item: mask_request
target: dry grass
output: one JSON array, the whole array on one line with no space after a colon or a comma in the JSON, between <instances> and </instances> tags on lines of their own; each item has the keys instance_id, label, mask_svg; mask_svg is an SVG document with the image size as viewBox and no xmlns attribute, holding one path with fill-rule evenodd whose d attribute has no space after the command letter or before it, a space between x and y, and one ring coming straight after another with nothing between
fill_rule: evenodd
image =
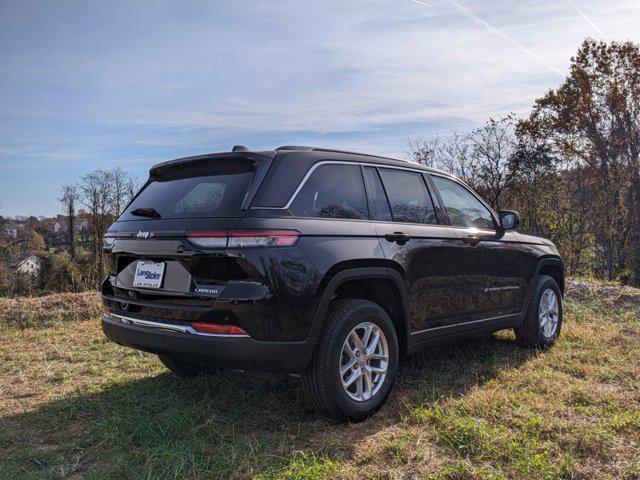
<instances>
[{"instance_id":1,"label":"dry grass","mask_svg":"<svg viewBox=\"0 0 640 480\"><path fill-rule=\"evenodd\" d=\"M97 319L98 297L94 294L49 296L41 299L0 300L0 478L446 478L453 479L474 478L640 478L640 291L612 286L572 283L562 338L549 352L518 349L510 332L465 343L441 347L410 359L401 366L398 381L387 406L371 419L355 425L335 425L307 410L296 379L284 376L229 371L192 381L179 381L166 372L154 357L111 344L102 337Z\"/></svg>"},{"instance_id":2,"label":"dry grass","mask_svg":"<svg viewBox=\"0 0 640 480\"><path fill-rule=\"evenodd\" d=\"M0 298L0 325L15 326L22 328L29 328L48 327L57 322L84 321L97 318L100 311L100 296L98 292L87 292L83 293L61 293L38 297L8 298Z\"/></svg>"}]
</instances>

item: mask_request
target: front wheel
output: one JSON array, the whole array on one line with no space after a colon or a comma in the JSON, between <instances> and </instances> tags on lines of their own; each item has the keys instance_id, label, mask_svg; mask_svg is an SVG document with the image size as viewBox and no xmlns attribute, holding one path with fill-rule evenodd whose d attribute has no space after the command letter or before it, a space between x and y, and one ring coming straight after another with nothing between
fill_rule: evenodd
<instances>
[{"instance_id":1,"label":"front wheel","mask_svg":"<svg viewBox=\"0 0 640 480\"><path fill-rule=\"evenodd\" d=\"M332 302L326 324L310 366L301 376L303 391L308 403L316 410L334 419L356 421L364 419L376 412L384 403L391 389L398 365L398 341L395 328L386 311L376 304L367 300L348 299Z\"/></svg>"},{"instance_id":2,"label":"front wheel","mask_svg":"<svg viewBox=\"0 0 640 480\"><path fill-rule=\"evenodd\" d=\"M563 313L561 292L555 280L551 276L541 275L538 279L528 308L522 323L515 330L517 341L523 346L541 348L551 347L559 337L562 325Z\"/></svg>"}]
</instances>

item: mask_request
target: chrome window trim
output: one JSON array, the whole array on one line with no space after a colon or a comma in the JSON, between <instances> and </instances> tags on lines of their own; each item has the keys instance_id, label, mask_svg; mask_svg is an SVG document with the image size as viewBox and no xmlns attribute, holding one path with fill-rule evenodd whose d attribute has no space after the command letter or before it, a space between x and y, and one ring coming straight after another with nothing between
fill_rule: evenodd
<instances>
[{"instance_id":1,"label":"chrome window trim","mask_svg":"<svg viewBox=\"0 0 640 480\"><path fill-rule=\"evenodd\" d=\"M236 335L226 334L215 334L199 332L187 325L182 325L158 322L134 318L118 314L112 313L108 316L105 314L102 315L103 320L119 323L125 325L141 327L190 335L213 337L241 338L250 336L247 334L240 334Z\"/></svg>"},{"instance_id":2,"label":"chrome window trim","mask_svg":"<svg viewBox=\"0 0 640 480\"><path fill-rule=\"evenodd\" d=\"M272 207L252 206L251 209L262 210L285 210L289 209L291 205L309 178L318 167L329 164L348 165L358 166L362 167L367 166L379 168L386 168L410 171L420 173L430 173L423 170L409 167L403 167L392 165L379 164L364 162L357 162L334 160L325 160L316 163L309 169L285 205L281 207ZM443 177L448 178L444 174Z\"/></svg>"}]
</instances>

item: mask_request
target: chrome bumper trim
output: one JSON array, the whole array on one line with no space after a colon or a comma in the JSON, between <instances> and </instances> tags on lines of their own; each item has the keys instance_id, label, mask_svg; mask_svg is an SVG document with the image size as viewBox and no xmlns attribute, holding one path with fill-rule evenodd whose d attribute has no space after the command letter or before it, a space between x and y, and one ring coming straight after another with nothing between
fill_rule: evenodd
<instances>
[{"instance_id":1,"label":"chrome bumper trim","mask_svg":"<svg viewBox=\"0 0 640 480\"><path fill-rule=\"evenodd\" d=\"M103 313L102 318L104 320L108 320L125 325L135 326L167 331L174 333L179 333L189 335L212 337L220 337L238 338L249 337L249 334L239 334L235 335L227 334L215 334L199 332L194 329L190 326L166 323L152 321L134 318L112 313L108 316Z\"/></svg>"}]
</instances>

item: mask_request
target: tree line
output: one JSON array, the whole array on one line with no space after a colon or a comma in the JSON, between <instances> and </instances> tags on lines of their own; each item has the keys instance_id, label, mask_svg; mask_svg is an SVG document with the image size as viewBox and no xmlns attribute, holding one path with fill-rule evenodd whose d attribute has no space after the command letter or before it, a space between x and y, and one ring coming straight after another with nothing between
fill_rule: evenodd
<instances>
[{"instance_id":1,"label":"tree line","mask_svg":"<svg viewBox=\"0 0 640 480\"><path fill-rule=\"evenodd\" d=\"M111 223L117 218L142 185L139 178L117 166L112 169L96 169L84 175L77 181L62 186L59 200L65 214L52 219L61 229L57 232L42 218L30 217L19 223L20 228L13 237L4 227L11 222L0 217L0 295L30 294L53 291L76 291L98 288L106 270L102 248L102 238ZM32 273L25 274L19 266L21 261L28 257L36 258L40 268Z\"/></svg>"},{"instance_id":2,"label":"tree line","mask_svg":"<svg viewBox=\"0 0 640 480\"><path fill-rule=\"evenodd\" d=\"M118 217L140 188L140 182L137 177L119 167L107 170L99 169L92 171L81 177L78 182L63 185L59 199L63 206L67 219L67 227L69 256L73 262L76 258L76 231L74 227L76 209L81 205L89 214L89 225L92 239L91 246L91 269L89 273L91 282L94 286L98 286L104 275L104 256L102 252L102 240L103 236L113 221Z\"/></svg>"},{"instance_id":3,"label":"tree line","mask_svg":"<svg viewBox=\"0 0 640 480\"><path fill-rule=\"evenodd\" d=\"M498 119L490 119L481 127L469 132L453 132L449 135L415 140L409 143L406 153L411 160L451 172L473 187L498 210L506 208L518 210L523 221L522 232L549 237L559 247L570 275L586 275L640 285L640 47L634 43L604 42L586 39L571 60L570 72L561 85L536 100L528 117L519 119L514 114Z\"/></svg>"}]
</instances>

